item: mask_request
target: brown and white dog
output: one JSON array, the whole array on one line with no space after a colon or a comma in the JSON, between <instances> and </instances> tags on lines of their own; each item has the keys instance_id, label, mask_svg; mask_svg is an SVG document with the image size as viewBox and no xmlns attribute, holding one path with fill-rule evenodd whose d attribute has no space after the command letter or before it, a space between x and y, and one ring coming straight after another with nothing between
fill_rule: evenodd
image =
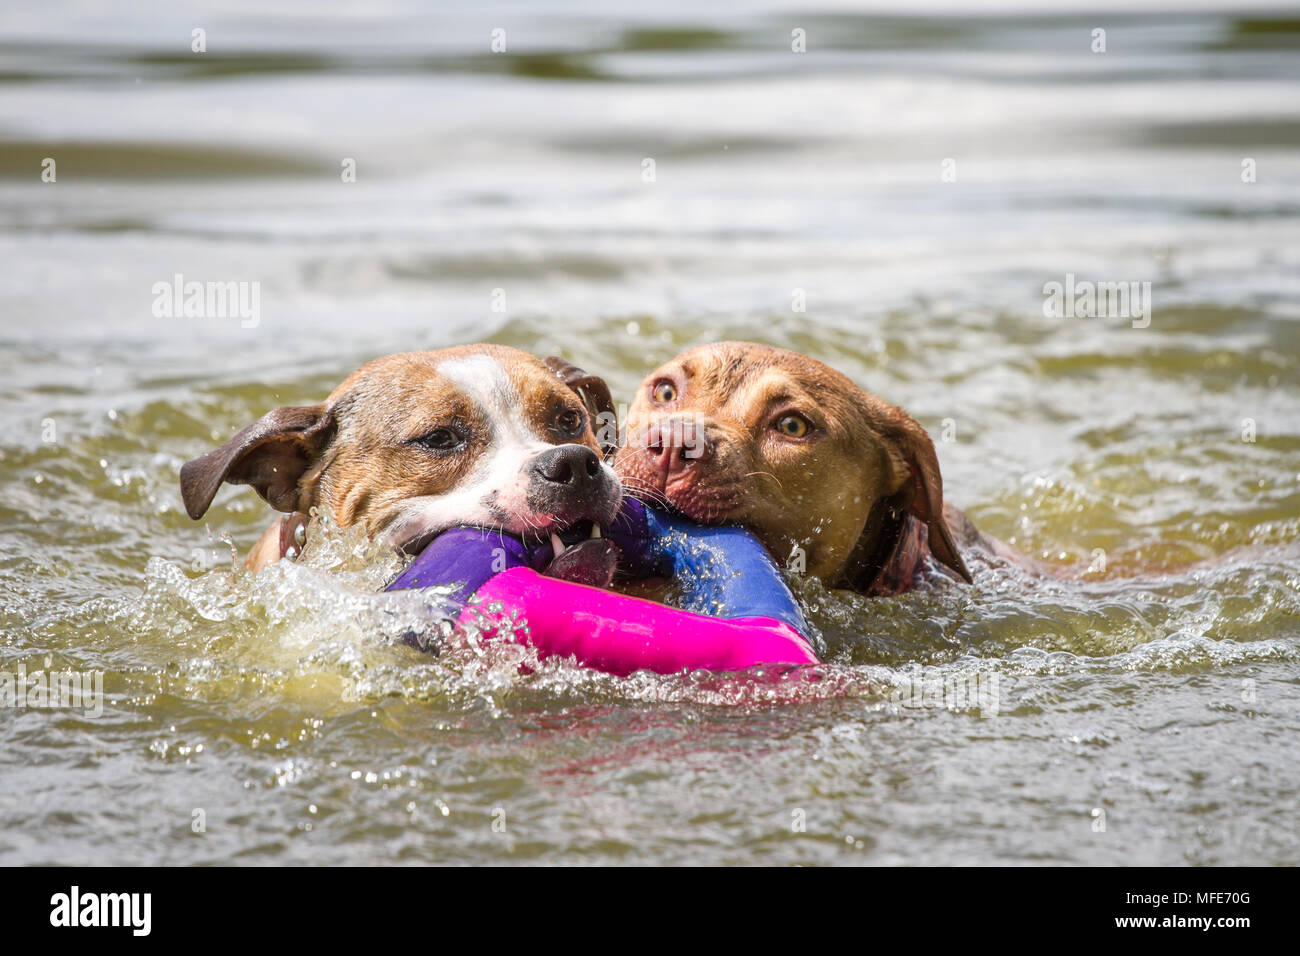
<instances>
[{"instance_id":1,"label":"brown and white dog","mask_svg":"<svg viewBox=\"0 0 1300 956\"><path fill-rule=\"evenodd\" d=\"M650 374L643 382L628 413L628 442L619 452L616 467L630 493L670 505L688 517L705 524L737 524L752 530L778 562L801 553L805 572L830 584L877 596L909 590L931 558L959 580L971 582L960 548L976 546L1003 557L1014 558L1012 548L978 531L962 512L944 503L941 475L933 443L920 425L901 410L869 394L834 369L798 353L754 343L726 342L691 348Z\"/></svg>"},{"instance_id":2,"label":"brown and white dog","mask_svg":"<svg viewBox=\"0 0 1300 956\"><path fill-rule=\"evenodd\" d=\"M529 540L552 540L558 565L563 546L556 535L589 522L591 535L614 520L622 499L621 481L601 457L605 449L597 439L598 417L614 414L606 383L554 358L544 361L517 349L493 345L472 345L377 358L351 375L319 405L277 408L214 450L185 464L179 473L183 499L191 519L202 518L222 482L251 485L273 508L290 515L269 527L245 562L257 570L295 551L312 508L328 512L342 528L361 526L368 536L414 554L440 532L458 524L498 529Z\"/></svg>"}]
</instances>

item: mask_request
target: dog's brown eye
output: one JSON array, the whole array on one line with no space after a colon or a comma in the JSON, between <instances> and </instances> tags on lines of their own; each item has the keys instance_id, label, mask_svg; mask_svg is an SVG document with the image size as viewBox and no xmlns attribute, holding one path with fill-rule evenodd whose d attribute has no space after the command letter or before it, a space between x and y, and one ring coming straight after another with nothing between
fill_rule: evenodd
<instances>
[{"instance_id":1,"label":"dog's brown eye","mask_svg":"<svg viewBox=\"0 0 1300 956\"><path fill-rule=\"evenodd\" d=\"M426 434L412 441L413 443L434 451L445 452L453 451L460 447L465 441L464 436L455 429L443 427L434 429Z\"/></svg>"},{"instance_id":2,"label":"dog's brown eye","mask_svg":"<svg viewBox=\"0 0 1300 956\"><path fill-rule=\"evenodd\" d=\"M561 412L556 418L556 427L563 433L569 435L575 435L582 431L585 422L582 414L574 410L569 409Z\"/></svg>"},{"instance_id":3,"label":"dog's brown eye","mask_svg":"<svg viewBox=\"0 0 1300 956\"><path fill-rule=\"evenodd\" d=\"M775 422L775 427L780 433L788 437L799 438L806 436L811 427L807 420L798 415L790 414L783 416Z\"/></svg>"},{"instance_id":4,"label":"dog's brown eye","mask_svg":"<svg viewBox=\"0 0 1300 956\"><path fill-rule=\"evenodd\" d=\"M665 381L660 381L653 388L652 395L655 401L661 403L666 403L674 401L678 395L675 387L671 382Z\"/></svg>"}]
</instances>

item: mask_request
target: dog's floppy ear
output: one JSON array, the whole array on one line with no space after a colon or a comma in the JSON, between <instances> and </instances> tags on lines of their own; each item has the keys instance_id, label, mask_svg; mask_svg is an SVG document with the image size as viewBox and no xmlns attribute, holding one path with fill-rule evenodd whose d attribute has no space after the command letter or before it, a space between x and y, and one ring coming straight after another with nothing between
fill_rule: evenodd
<instances>
[{"instance_id":1,"label":"dog's floppy ear","mask_svg":"<svg viewBox=\"0 0 1300 956\"><path fill-rule=\"evenodd\" d=\"M608 384L600 377L592 375L556 356L549 356L543 361L563 382L579 396L588 412L592 429L605 455L610 455L617 449L618 433L617 413Z\"/></svg>"},{"instance_id":2,"label":"dog's floppy ear","mask_svg":"<svg viewBox=\"0 0 1300 956\"><path fill-rule=\"evenodd\" d=\"M218 448L184 464L180 470L181 493L189 516L197 521L206 512L222 482L251 485L263 499L279 511L290 513L300 510L298 482L334 434L334 416L324 404L312 406L289 406L276 409L242 430Z\"/></svg>"},{"instance_id":3,"label":"dog's floppy ear","mask_svg":"<svg viewBox=\"0 0 1300 956\"><path fill-rule=\"evenodd\" d=\"M933 443L922 427L899 409L889 407L882 421L876 421L876 432L882 437L892 492L876 502L866 522L872 536L863 535L852 563L857 569L849 574L852 588L867 595L890 595L910 590L917 573L925 565L928 553L968 583L973 583L944 517L941 476Z\"/></svg>"},{"instance_id":4,"label":"dog's floppy ear","mask_svg":"<svg viewBox=\"0 0 1300 956\"><path fill-rule=\"evenodd\" d=\"M887 455L900 480L897 491L888 499L889 509L894 517L911 516L924 525L928 533L928 548L934 557L968 583L973 583L945 519L941 475L933 442L920 424L900 411L887 425L884 434L892 446Z\"/></svg>"}]
</instances>

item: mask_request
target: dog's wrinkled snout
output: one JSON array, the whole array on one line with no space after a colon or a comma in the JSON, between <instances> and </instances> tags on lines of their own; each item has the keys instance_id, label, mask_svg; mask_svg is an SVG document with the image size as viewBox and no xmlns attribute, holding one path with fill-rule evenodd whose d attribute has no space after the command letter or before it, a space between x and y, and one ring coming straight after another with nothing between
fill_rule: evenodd
<instances>
[{"instance_id":1,"label":"dog's wrinkled snout","mask_svg":"<svg viewBox=\"0 0 1300 956\"><path fill-rule=\"evenodd\" d=\"M593 491L599 487L601 479L601 466L599 458L592 450L584 446L570 444L559 446L539 454L534 461L532 468L534 479L544 484L554 485L578 493Z\"/></svg>"},{"instance_id":2,"label":"dog's wrinkled snout","mask_svg":"<svg viewBox=\"0 0 1300 956\"><path fill-rule=\"evenodd\" d=\"M645 448L662 473L667 474L681 470L693 462L710 460L714 456L715 446L708 436L705 424L695 419L672 416L656 420L648 428L645 435Z\"/></svg>"}]
</instances>

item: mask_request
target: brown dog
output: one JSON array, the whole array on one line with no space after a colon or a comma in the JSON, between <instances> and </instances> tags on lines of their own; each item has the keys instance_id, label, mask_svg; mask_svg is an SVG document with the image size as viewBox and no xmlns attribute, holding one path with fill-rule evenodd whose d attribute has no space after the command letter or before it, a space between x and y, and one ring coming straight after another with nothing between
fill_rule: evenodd
<instances>
[{"instance_id":1,"label":"brown dog","mask_svg":"<svg viewBox=\"0 0 1300 956\"><path fill-rule=\"evenodd\" d=\"M689 349L645 378L629 411L627 441L615 464L630 493L671 505L691 519L708 524L739 524L752 530L778 562L801 557L804 570L831 585L848 587L865 594L892 594L911 589L931 557L962 581L972 581L958 546L979 545L997 554L1012 555L1011 548L979 532L959 510L945 506L935 447L922 427L905 413L862 390L841 373L799 353L752 343L726 342Z\"/></svg>"},{"instance_id":2,"label":"brown dog","mask_svg":"<svg viewBox=\"0 0 1300 956\"><path fill-rule=\"evenodd\" d=\"M413 554L451 525L470 525L501 530L527 539L552 541L557 559L564 548L557 534L590 521L592 537L615 517L623 495L614 470L602 462L597 419L614 414L605 382L554 358L543 361L517 349L487 344L394 355L373 361L351 375L319 405L275 409L213 451L185 464L180 471L181 492L189 515L197 520L206 512L222 482L251 485L273 508L291 515L269 527L246 561L254 570L295 552L311 508L327 511L342 528L360 526L369 535Z\"/></svg>"}]
</instances>

